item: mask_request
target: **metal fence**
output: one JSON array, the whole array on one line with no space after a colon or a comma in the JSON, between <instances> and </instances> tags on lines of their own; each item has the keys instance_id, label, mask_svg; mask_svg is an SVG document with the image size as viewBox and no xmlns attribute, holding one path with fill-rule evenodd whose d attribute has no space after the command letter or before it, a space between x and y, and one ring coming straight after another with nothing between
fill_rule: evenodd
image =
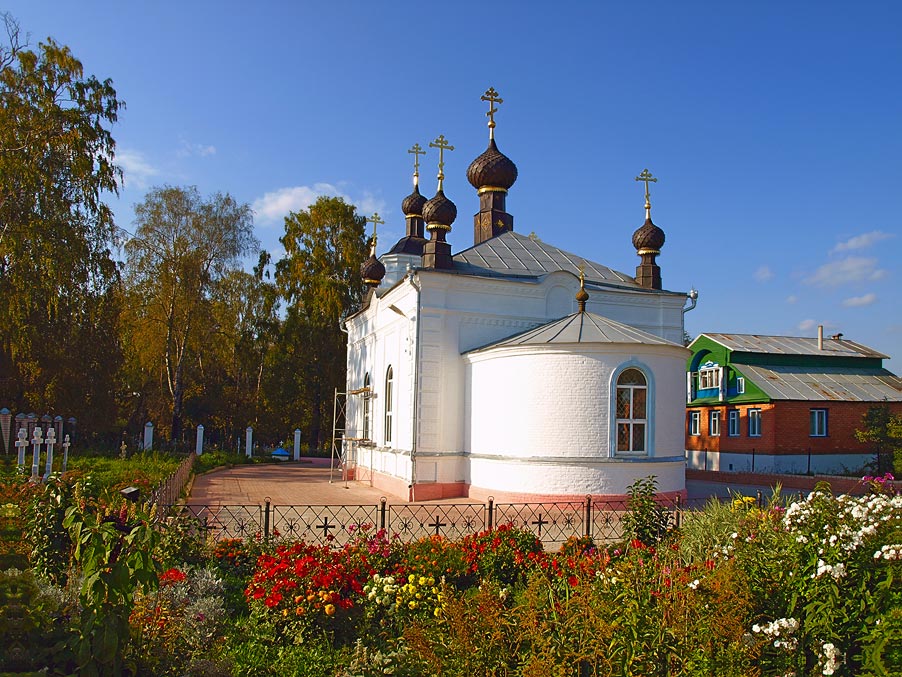
<instances>
[{"instance_id":1,"label":"metal fence","mask_svg":"<svg viewBox=\"0 0 902 677\"><path fill-rule=\"evenodd\" d=\"M590 536L597 542L613 542L623 538L622 518L627 512L627 502L594 501L589 496L584 501L549 503L496 503L491 498L485 503L391 504L384 498L376 505L274 505L268 500L262 505L214 505L188 504L174 507L174 515L193 520L214 539L243 538L302 540L340 547L354 538L357 529L384 529L389 536L407 543L432 535L455 539L507 524L532 531L548 549L558 547L571 537ZM679 524L682 512L689 507L680 499L661 505L672 514L672 523Z\"/></svg>"},{"instance_id":2,"label":"metal fence","mask_svg":"<svg viewBox=\"0 0 902 677\"><path fill-rule=\"evenodd\" d=\"M192 452L186 456L175 471L166 478L152 491L148 501L150 505L157 508L156 513L159 520L171 511L167 509L173 507L180 497L191 476L195 456Z\"/></svg>"}]
</instances>

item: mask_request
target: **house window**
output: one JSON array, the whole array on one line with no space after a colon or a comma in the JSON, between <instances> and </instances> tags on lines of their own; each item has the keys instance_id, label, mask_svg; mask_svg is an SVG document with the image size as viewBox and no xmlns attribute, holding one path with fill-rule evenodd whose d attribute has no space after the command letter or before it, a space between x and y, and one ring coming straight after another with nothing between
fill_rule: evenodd
<instances>
[{"instance_id":1,"label":"house window","mask_svg":"<svg viewBox=\"0 0 902 677\"><path fill-rule=\"evenodd\" d=\"M367 372L364 379L364 390L362 394L363 398L362 415L362 431L361 436L363 440L370 440L370 434L371 401L370 384L370 377Z\"/></svg>"},{"instance_id":2,"label":"house window","mask_svg":"<svg viewBox=\"0 0 902 677\"><path fill-rule=\"evenodd\" d=\"M736 377L736 390L737 394L744 394L746 389L745 386L745 377Z\"/></svg>"},{"instance_id":3,"label":"house window","mask_svg":"<svg viewBox=\"0 0 902 677\"><path fill-rule=\"evenodd\" d=\"M719 388L721 374L720 369L715 367L716 368L707 368L699 370L699 390Z\"/></svg>"},{"instance_id":4,"label":"house window","mask_svg":"<svg viewBox=\"0 0 902 677\"><path fill-rule=\"evenodd\" d=\"M761 409L748 409L748 437L761 437Z\"/></svg>"},{"instance_id":5,"label":"house window","mask_svg":"<svg viewBox=\"0 0 902 677\"><path fill-rule=\"evenodd\" d=\"M617 380L616 401L617 451L623 453L644 453L647 449L646 441L647 421L647 381L644 374L636 368L625 369Z\"/></svg>"},{"instance_id":6,"label":"house window","mask_svg":"<svg viewBox=\"0 0 902 677\"><path fill-rule=\"evenodd\" d=\"M740 435L740 414L739 410L729 410L728 415L728 435L732 437L736 437Z\"/></svg>"},{"instance_id":7,"label":"house window","mask_svg":"<svg viewBox=\"0 0 902 677\"><path fill-rule=\"evenodd\" d=\"M810 409L810 436L815 437L824 437L828 436L828 409Z\"/></svg>"},{"instance_id":8,"label":"house window","mask_svg":"<svg viewBox=\"0 0 902 677\"><path fill-rule=\"evenodd\" d=\"M709 435L714 436L720 436L720 411L716 410L712 410L710 413L709 426Z\"/></svg>"},{"instance_id":9,"label":"house window","mask_svg":"<svg viewBox=\"0 0 902 677\"><path fill-rule=\"evenodd\" d=\"M691 411L689 421L689 434L692 436L700 436L700 411Z\"/></svg>"},{"instance_id":10,"label":"house window","mask_svg":"<svg viewBox=\"0 0 902 677\"><path fill-rule=\"evenodd\" d=\"M385 417L384 424L385 428L384 435L386 444L390 444L392 440L393 397L393 369L390 365L386 371L384 396L385 408Z\"/></svg>"}]
</instances>

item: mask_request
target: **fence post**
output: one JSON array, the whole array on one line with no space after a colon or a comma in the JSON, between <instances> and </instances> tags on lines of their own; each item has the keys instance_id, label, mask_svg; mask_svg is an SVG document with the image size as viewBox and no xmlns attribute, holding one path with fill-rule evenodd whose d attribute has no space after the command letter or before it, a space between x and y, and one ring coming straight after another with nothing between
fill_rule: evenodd
<instances>
[{"instance_id":1,"label":"fence post","mask_svg":"<svg viewBox=\"0 0 902 677\"><path fill-rule=\"evenodd\" d=\"M584 519L585 523L584 534L586 538L591 538L592 528L592 496L587 494L585 502L585 517Z\"/></svg>"},{"instance_id":2,"label":"fence post","mask_svg":"<svg viewBox=\"0 0 902 677\"><path fill-rule=\"evenodd\" d=\"M763 507L763 498L762 491L759 489L757 492L757 507L760 509L764 508Z\"/></svg>"},{"instance_id":3,"label":"fence post","mask_svg":"<svg viewBox=\"0 0 902 677\"><path fill-rule=\"evenodd\" d=\"M265 497L264 518L264 539L268 541L270 536L270 519L271 501L270 497Z\"/></svg>"},{"instance_id":4,"label":"fence post","mask_svg":"<svg viewBox=\"0 0 902 677\"><path fill-rule=\"evenodd\" d=\"M380 530L386 530L386 519L387 505L387 501L386 497L381 497L380 502Z\"/></svg>"},{"instance_id":5,"label":"fence post","mask_svg":"<svg viewBox=\"0 0 902 677\"><path fill-rule=\"evenodd\" d=\"M682 499L680 494L677 494L675 499L674 518L674 523L676 528L680 528L681 524L681 519Z\"/></svg>"},{"instance_id":6,"label":"fence post","mask_svg":"<svg viewBox=\"0 0 902 677\"><path fill-rule=\"evenodd\" d=\"M493 528L494 514L494 498L491 496L488 497L487 512L487 528L490 532Z\"/></svg>"}]
</instances>

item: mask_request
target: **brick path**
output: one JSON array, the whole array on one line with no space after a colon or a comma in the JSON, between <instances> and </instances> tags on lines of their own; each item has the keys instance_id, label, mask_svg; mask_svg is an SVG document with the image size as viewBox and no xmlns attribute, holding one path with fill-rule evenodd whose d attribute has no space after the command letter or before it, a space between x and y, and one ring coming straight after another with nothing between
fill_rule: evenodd
<instances>
[{"instance_id":1,"label":"brick path","mask_svg":"<svg viewBox=\"0 0 902 677\"><path fill-rule=\"evenodd\" d=\"M329 482L330 472L327 459L314 459L313 463L307 462L251 465L215 470L196 477L187 503L193 504L228 505L262 505L268 497L273 505L349 505L378 504L381 497L386 496L390 502L401 502L398 498L359 482L342 482L340 469L336 469L333 474L333 484Z\"/></svg>"}]
</instances>

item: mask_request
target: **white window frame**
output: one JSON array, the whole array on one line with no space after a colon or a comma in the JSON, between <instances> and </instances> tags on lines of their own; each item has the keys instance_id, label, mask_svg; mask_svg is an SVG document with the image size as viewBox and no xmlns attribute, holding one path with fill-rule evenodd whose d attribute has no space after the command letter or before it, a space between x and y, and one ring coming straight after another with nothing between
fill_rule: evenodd
<instances>
[{"instance_id":1,"label":"white window frame","mask_svg":"<svg viewBox=\"0 0 902 677\"><path fill-rule=\"evenodd\" d=\"M699 370L699 390L709 390L719 388L721 383L721 371L718 366L711 368L704 368Z\"/></svg>"},{"instance_id":2,"label":"white window frame","mask_svg":"<svg viewBox=\"0 0 902 677\"><path fill-rule=\"evenodd\" d=\"M810 411L810 437L829 437L828 416L828 409L824 408L812 408Z\"/></svg>"},{"instance_id":3,"label":"white window frame","mask_svg":"<svg viewBox=\"0 0 902 677\"><path fill-rule=\"evenodd\" d=\"M745 377L738 376L736 379L736 390L737 394L745 394L746 388Z\"/></svg>"},{"instance_id":4,"label":"white window frame","mask_svg":"<svg viewBox=\"0 0 902 677\"><path fill-rule=\"evenodd\" d=\"M700 411L696 410L690 411L689 428L689 432L690 436L700 436Z\"/></svg>"},{"instance_id":5,"label":"white window frame","mask_svg":"<svg viewBox=\"0 0 902 677\"><path fill-rule=\"evenodd\" d=\"M385 406L384 419L384 439L386 445L390 445L392 441L393 403L393 368L390 364L386 371L384 397Z\"/></svg>"},{"instance_id":6,"label":"white window frame","mask_svg":"<svg viewBox=\"0 0 902 677\"><path fill-rule=\"evenodd\" d=\"M718 410L712 409L709 414L709 436L721 436L721 412Z\"/></svg>"},{"instance_id":7,"label":"white window frame","mask_svg":"<svg viewBox=\"0 0 902 677\"><path fill-rule=\"evenodd\" d=\"M362 425L361 436L362 440L370 440L371 428L371 394L370 390L371 380L368 371L364 378L363 391L362 395L363 399L362 408Z\"/></svg>"},{"instance_id":8,"label":"white window frame","mask_svg":"<svg viewBox=\"0 0 902 677\"><path fill-rule=\"evenodd\" d=\"M739 437L741 433L741 420L740 411L737 409L730 409L728 412L728 437Z\"/></svg>"},{"instance_id":9,"label":"white window frame","mask_svg":"<svg viewBox=\"0 0 902 677\"><path fill-rule=\"evenodd\" d=\"M762 423L762 410L759 408L753 408L748 410L748 437L761 437Z\"/></svg>"}]
</instances>

